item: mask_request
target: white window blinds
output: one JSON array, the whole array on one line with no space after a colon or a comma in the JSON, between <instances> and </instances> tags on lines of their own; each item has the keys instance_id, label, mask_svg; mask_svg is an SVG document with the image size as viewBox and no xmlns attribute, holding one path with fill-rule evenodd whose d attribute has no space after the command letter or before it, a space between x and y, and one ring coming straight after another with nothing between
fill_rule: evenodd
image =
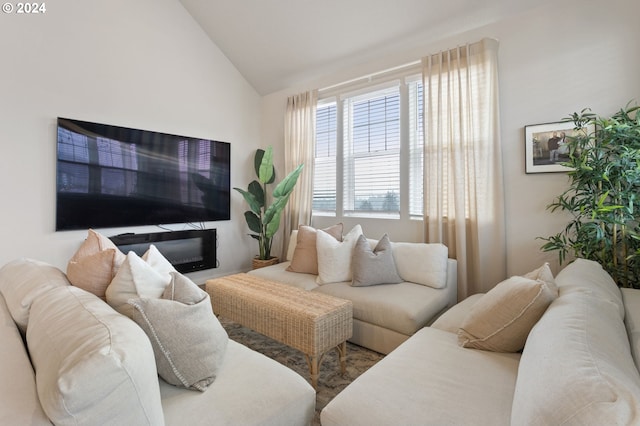
<instances>
[{"instance_id":1,"label":"white window blinds","mask_svg":"<svg viewBox=\"0 0 640 426\"><path fill-rule=\"evenodd\" d=\"M343 157L344 189L343 210L345 215L389 215L398 216L400 209L400 95L398 86L388 88L352 97L345 98L343 102L343 132L344 146Z\"/></svg>"}]
</instances>

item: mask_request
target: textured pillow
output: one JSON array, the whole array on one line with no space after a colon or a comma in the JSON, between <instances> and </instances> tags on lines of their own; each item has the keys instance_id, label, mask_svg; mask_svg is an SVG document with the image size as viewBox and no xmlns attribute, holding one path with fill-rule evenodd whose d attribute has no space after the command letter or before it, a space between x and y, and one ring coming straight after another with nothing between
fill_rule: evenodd
<instances>
[{"instance_id":1,"label":"textured pillow","mask_svg":"<svg viewBox=\"0 0 640 426\"><path fill-rule=\"evenodd\" d=\"M287 267L287 271L318 275L318 258L316 244L318 230L309 226L302 225L298 228L296 245L290 265ZM323 231L334 237L338 241L342 241L343 225L344 224L340 223L324 229Z\"/></svg>"},{"instance_id":2,"label":"textured pillow","mask_svg":"<svg viewBox=\"0 0 640 426\"><path fill-rule=\"evenodd\" d=\"M161 267L160 271L156 269L132 251L127 254L125 262L121 266L116 275L106 290L106 299L109 304L119 312L131 318L133 313L133 307L127 303L129 299L136 298L160 298L164 290L172 278L169 273ZM159 254L154 252L147 257L152 257L152 262L157 266L158 262L167 267L156 259Z\"/></svg>"},{"instance_id":3,"label":"textured pillow","mask_svg":"<svg viewBox=\"0 0 640 426\"><path fill-rule=\"evenodd\" d=\"M353 249L357 240L362 233L361 225L356 225L344 238L342 242L338 241L332 236L321 230L317 232L316 242L318 257L318 276L316 279L317 284L325 284L337 282L351 281L352 277L351 261Z\"/></svg>"},{"instance_id":4,"label":"textured pillow","mask_svg":"<svg viewBox=\"0 0 640 426\"><path fill-rule=\"evenodd\" d=\"M120 266L125 261L125 256L110 239L95 231L89 228L87 237L80 247L69 261L67 267L67 276L69 280L73 285L84 289L104 299L106 289L117 272Z\"/></svg>"},{"instance_id":5,"label":"textured pillow","mask_svg":"<svg viewBox=\"0 0 640 426\"><path fill-rule=\"evenodd\" d=\"M499 352L516 352L522 350L531 329L541 317L549 305L557 296L555 289L551 289L545 281L539 280L532 280L524 277L514 276L498 284L475 303L458 331L458 343L464 347Z\"/></svg>"},{"instance_id":6,"label":"textured pillow","mask_svg":"<svg viewBox=\"0 0 640 426\"><path fill-rule=\"evenodd\" d=\"M142 329L129 319L117 313L103 301L92 294L74 286L68 286L53 289L33 302L27 334L27 344L36 375L37 392L44 411L55 425L85 424L106 425L155 425L164 424L157 373L151 344Z\"/></svg>"},{"instance_id":7,"label":"textured pillow","mask_svg":"<svg viewBox=\"0 0 640 426\"><path fill-rule=\"evenodd\" d=\"M46 263L26 258L21 258L9 262L0 269L0 292L4 297L11 316L23 335L26 333L32 303L38 297L53 288L71 286L63 272L57 268Z\"/></svg>"},{"instance_id":8,"label":"textured pillow","mask_svg":"<svg viewBox=\"0 0 640 426\"><path fill-rule=\"evenodd\" d=\"M416 243L400 242L398 243L392 243L394 257L399 275L405 281L419 284L435 288L442 288L446 287L447 281L447 271L448 249L445 245L436 243Z\"/></svg>"},{"instance_id":9,"label":"textured pillow","mask_svg":"<svg viewBox=\"0 0 640 426\"><path fill-rule=\"evenodd\" d=\"M134 307L133 319L147 333L153 347L158 373L167 383L204 392L214 380L223 360L228 341L228 335L213 313L209 295L184 276L176 272L171 272L172 280L163 293L161 299L133 299L128 302Z\"/></svg>"},{"instance_id":10,"label":"textured pillow","mask_svg":"<svg viewBox=\"0 0 640 426\"><path fill-rule=\"evenodd\" d=\"M351 285L356 287L363 286L369 286L381 284L392 284L402 282L402 278L398 275L392 251L391 243L387 234L384 234L372 251L368 241L364 235L360 235L353 250L352 261L352 281Z\"/></svg>"},{"instance_id":11,"label":"textured pillow","mask_svg":"<svg viewBox=\"0 0 640 426\"><path fill-rule=\"evenodd\" d=\"M540 280L544 281L548 284L549 288L557 293L558 289L553 274L547 261L542 266L524 275L524 277L534 280Z\"/></svg>"}]
</instances>

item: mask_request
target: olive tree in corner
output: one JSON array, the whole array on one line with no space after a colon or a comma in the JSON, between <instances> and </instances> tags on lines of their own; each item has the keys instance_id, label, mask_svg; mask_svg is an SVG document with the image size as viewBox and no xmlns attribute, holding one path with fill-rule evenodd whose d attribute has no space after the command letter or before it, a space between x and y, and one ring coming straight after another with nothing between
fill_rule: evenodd
<instances>
[{"instance_id":1,"label":"olive tree in corner","mask_svg":"<svg viewBox=\"0 0 640 426\"><path fill-rule=\"evenodd\" d=\"M620 286L640 288L640 212L639 208L640 182L640 106L627 106L608 118L598 116L587 109L566 119L574 123L577 135L569 140L569 160L564 164L572 169L568 172L570 183L569 188L557 197L547 208L552 212L559 210L569 212L572 218L564 229L557 234L541 239L547 242L542 247L542 251L558 251L560 263L564 263L568 255L598 261Z\"/></svg>"}]
</instances>

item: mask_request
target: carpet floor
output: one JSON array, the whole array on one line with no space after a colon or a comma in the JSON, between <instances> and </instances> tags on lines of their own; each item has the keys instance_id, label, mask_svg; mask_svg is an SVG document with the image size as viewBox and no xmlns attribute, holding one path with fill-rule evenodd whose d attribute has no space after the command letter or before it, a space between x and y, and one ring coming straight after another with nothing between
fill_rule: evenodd
<instances>
[{"instance_id":1,"label":"carpet floor","mask_svg":"<svg viewBox=\"0 0 640 426\"><path fill-rule=\"evenodd\" d=\"M318 391L316 395L316 411L313 422L314 426L320 425L320 412L335 396L360 375L384 357L384 355L348 342L347 347L347 366L345 376L341 374L337 350L332 350L323 357L318 383ZM231 339L267 356L292 369L309 381L309 369L304 354L297 350L289 347L252 330L223 318L219 318Z\"/></svg>"}]
</instances>

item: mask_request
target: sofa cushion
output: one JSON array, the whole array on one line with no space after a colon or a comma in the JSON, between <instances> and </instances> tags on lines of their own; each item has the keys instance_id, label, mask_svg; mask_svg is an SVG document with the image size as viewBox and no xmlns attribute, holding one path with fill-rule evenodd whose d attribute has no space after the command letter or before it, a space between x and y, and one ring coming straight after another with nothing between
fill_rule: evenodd
<instances>
[{"instance_id":1,"label":"sofa cushion","mask_svg":"<svg viewBox=\"0 0 640 426\"><path fill-rule=\"evenodd\" d=\"M616 314L606 302L600 301L583 294L575 294L562 297L548 311L532 332L524 352L512 413L513 424L638 424L640 419L637 407L640 406L640 380L628 348L627 337L622 327L610 327L617 321Z\"/></svg>"},{"instance_id":2,"label":"sofa cushion","mask_svg":"<svg viewBox=\"0 0 640 426\"><path fill-rule=\"evenodd\" d=\"M499 352L517 352L523 348L528 335L531 329L543 314L549 305L557 296L557 291L553 289L544 281L515 276L498 284L476 302L458 330L458 339L460 346Z\"/></svg>"},{"instance_id":3,"label":"sofa cushion","mask_svg":"<svg viewBox=\"0 0 640 426\"><path fill-rule=\"evenodd\" d=\"M448 248L442 244L409 243L403 242L392 242L394 257L397 269L400 276L403 280L435 288L444 288L447 283L447 268Z\"/></svg>"},{"instance_id":4,"label":"sofa cushion","mask_svg":"<svg viewBox=\"0 0 640 426\"><path fill-rule=\"evenodd\" d=\"M358 425L508 425L520 354L490 352L463 348L457 345L456 335L426 326L355 380L329 403L321 412L321 422L323 426Z\"/></svg>"},{"instance_id":5,"label":"sofa cushion","mask_svg":"<svg viewBox=\"0 0 640 426\"><path fill-rule=\"evenodd\" d=\"M405 335L411 335L424 326L434 317L447 307L448 295L442 291L413 283L404 282L396 284L387 284L368 287L352 287L349 282L324 284L313 290L343 299L351 300L353 304L353 318L368 323L392 330Z\"/></svg>"},{"instance_id":6,"label":"sofa cushion","mask_svg":"<svg viewBox=\"0 0 640 426\"><path fill-rule=\"evenodd\" d=\"M621 291L626 312L624 321L630 343L632 355L637 368L640 372L640 289L625 288L621 288Z\"/></svg>"},{"instance_id":7,"label":"sofa cushion","mask_svg":"<svg viewBox=\"0 0 640 426\"><path fill-rule=\"evenodd\" d=\"M300 225L298 229L295 248L289 265L286 270L292 272L306 273L318 275L318 258L316 244L317 229L310 226ZM332 236L338 241L342 241L343 225L344 224L340 223L322 230Z\"/></svg>"},{"instance_id":8,"label":"sofa cushion","mask_svg":"<svg viewBox=\"0 0 640 426\"><path fill-rule=\"evenodd\" d=\"M37 392L34 372L21 334L13 320L6 305L4 297L0 294L0 342L2 342L2 350L0 350L0 394L3 400L0 404L0 425L51 425L40 404Z\"/></svg>"},{"instance_id":9,"label":"sofa cushion","mask_svg":"<svg viewBox=\"0 0 640 426\"><path fill-rule=\"evenodd\" d=\"M588 274L598 271L589 261L581 261L568 266L555 277L561 293L532 330L527 341L520 364L512 412L512 425L536 425L559 424L571 425L598 424L640 424L640 376L631 356L628 337L616 304L602 294L614 295L618 288L613 287L603 290L609 281L597 282Z\"/></svg>"},{"instance_id":10,"label":"sofa cushion","mask_svg":"<svg viewBox=\"0 0 640 426\"><path fill-rule=\"evenodd\" d=\"M164 290L171 280L169 273L170 271L164 262L158 260L160 253L155 250L145 257L149 260L140 257L133 251L128 253L125 261L119 269L116 275L106 290L106 299L109 304L119 312L131 318L133 314L133 306L127 303L129 299L142 297L143 298L160 298Z\"/></svg>"},{"instance_id":11,"label":"sofa cushion","mask_svg":"<svg viewBox=\"0 0 640 426\"><path fill-rule=\"evenodd\" d=\"M44 411L54 424L164 424L153 351L150 342L140 327L129 319L119 314L98 297L77 287L68 286L53 289L33 302L27 336L27 341L36 375L38 395Z\"/></svg>"},{"instance_id":12,"label":"sofa cushion","mask_svg":"<svg viewBox=\"0 0 640 426\"><path fill-rule=\"evenodd\" d=\"M292 272L288 271L287 269L290 262L282 262L277 264L262 268L252 270L247 272L248 274L279 282L298 288L305 290L312 290L318 287L316 280L317 276L311 274Z\"/></svg>"},{"instance_id":13,"label":"sofa cushion","mask_svg":"<svg viewBox=\"0 0 640 426\"><path fill-rule=\"evenodd\" d=\"M26 333L31 305L36 298L54 288L70 285L65 274L57 268L44 262L25 258L20 258L6 264L0 270L0 291L4 297L9 310L14 321L22 333Z\"/></svg>"},{"instance_id":14,"label":"sofa cushion","mask_svg":"<svg viewBox=\"0 0 640 426\"><path fill-rule=\"evenodd\" d=\"M171 384L204 392L214 380L224 355L229 336L213 313L209 295L186 277L176 272L171 272L171 281L159 299L132 299L128 301L134 308L133 319L148 335L153 347L158 373L166 381Z\"/></svg>"},{"instance_id":15,"label":"sofa cushion","mask_svg":"<svg viewBox=\"0 0 640 426\"><path fill-rule=\"evenodd\" d=\"M351 260L353 249L359 236L362 235L362 229L360 225L357 225L344 236L343 241L338 241L331 235L321 230L317 232L316 239L316 244L318 256L318 272L317 283L321 285L329 283L351 281L352 275Z\"/></svg>"},{"instance_id":16,"label":"sofa cushion","mask_svg":"<svg viewBox=\"0 0 640 426\"><path fill-rule=\"evenodd\" d=\"M360 235L353 250L352 259L352 286L368 286L382 284L395 284L403 281L397 272L393 255L391 243L387 234L384 234L373 249L372 249L368 240L364 235Z\"/></svg>"},{"instance_id":17,"label":"sofa cushion","mask_svg":"<svg viewBox=\"0 0 640 426\"><path fill-rule=\"evenodd\" d=\"M166 424L179 425L310 425L313 418L316 399L316 393L305 378L283 365L230 339L226 352L215 382L203 393L198 393L182 388L170 385L160 379L160 389Z\"/></svg>"},{"instance_id":18,"label":"sofa cushion","mask_svg":"<svg viewBox=\"0 0 640 426\"><path fill-rule=\"evenodd\" d=\"M481 298L484 296L484 293L478 293L468 297L462 301L453 306L440 316L431 324L431 327L436 328L456 334L466 318L474 304Z\"/></svg>"},{"instance_id":19,"label":"sofa cushion","mask_svg":"<svg viewBox=\"0 0 640 426\"><path fill-rule=\"evenodd\" d=\"M604 270L600 264L594 261L578 258L568 265L558 273L555 280L558 287L561 288L563 293L578 292L585 292L615 305L621 320L623 320L625 315L625 310L620 290L610 275Z\"/></svg>"},{"instance_id":20,"label":"sofa cushion","mask_svg":"<svg viewBox=\"0 0 640 426\"><path fill-rule=\"evenodd\" d=\"M84 289L104 299L106 289L120 266L125 261L125 256L109 238L91 229L89 229L87 237L67 264L67 275L69 280L73 285Z\"/></svg>"}]
</instances>

